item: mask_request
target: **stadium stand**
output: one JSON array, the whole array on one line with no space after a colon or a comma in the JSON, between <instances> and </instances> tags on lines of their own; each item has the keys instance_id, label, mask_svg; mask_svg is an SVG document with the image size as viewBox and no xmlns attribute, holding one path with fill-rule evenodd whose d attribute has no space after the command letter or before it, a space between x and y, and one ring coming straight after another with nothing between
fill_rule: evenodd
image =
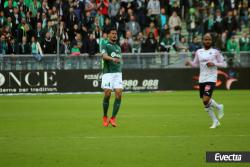
<instances>
[{"instance_id":1,"label":"stadium stand","mask_svg":"<svg viewBox=\"0 0 250 167\"><path fill-rule=\"evenodd\" d=\"M133 54L137 53L174 52L190 52L191 54L201 47L201 37L204 33L209 32L213 34L215 47L224 52L228 52L227 56L229 60L237 53L242 51L246 52L250 52L250 20L250 4L249 0L152 0L62 0L1 0L0 11L0 60L2 65L4 61L16 65L16 63L27 60L25 56L19 60L16 55L33 55L32 48L32 38L35 38L40 45L42 55L57 54L64 55L61 59L68 57L86 54L91 58L100 51L103 42L107 40L106 33L110 27L116 26L118 30L120 44L124 53ZM52 57L38 63L43 64L47 61L46 66L53 66L52 62L56 59ZM21 63L23 67L34 61L40 61L39 59L35 59L30 62ZM5 59L3 55L9 55Z\"/></svg>"}]
</instances>

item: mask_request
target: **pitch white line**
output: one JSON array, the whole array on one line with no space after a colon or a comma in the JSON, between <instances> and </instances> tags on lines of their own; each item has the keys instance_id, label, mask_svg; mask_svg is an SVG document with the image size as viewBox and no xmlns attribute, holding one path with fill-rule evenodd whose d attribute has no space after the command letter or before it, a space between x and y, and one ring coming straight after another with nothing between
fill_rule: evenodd
<instances>
[{"instance_id":1,"label":"pitch white line","mask_svg":"<svg viewBox=\"0 0 250 167\"><path fill-rule=\"evenodd\" d=\"M12 138L19 139L125 139L123 138L129 139L142 138L146 139L163 138L198 138L196 137L205 138L222 137L250 137L250 135L240 134L238 135L192 135L177 135L159 136L146 136L148 135L142 136L132 136L134 135L128 136L78 136L54 137L47 137L43 136L39 137L0 137L0 140L8 140Z\"/></svg>"}]
</instances>

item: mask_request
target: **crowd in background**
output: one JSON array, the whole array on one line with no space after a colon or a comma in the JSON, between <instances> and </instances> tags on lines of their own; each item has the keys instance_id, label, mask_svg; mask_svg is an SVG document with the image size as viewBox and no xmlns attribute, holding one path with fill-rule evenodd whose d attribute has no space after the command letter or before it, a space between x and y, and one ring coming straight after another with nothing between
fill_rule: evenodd
<instances>
[{"instance_id":1,"label":"crowd in background","mask_svg":"<svg viewBox=\"0 0 250 167\"><path fill-rule=\"evenodd\" d=\"M201 37L204 33L209 32L213 34L214 46L222 51L234 52L243 51L250 51L250 0L109 0L21 0L17 1L13 0L0 0L0 54L31 54L37 47L36 43L39 43L43 54L56 54L59 50L60 54L77 55L84 53L91 55L98 53L104 44L108 42L107 35L109 27L117 27L119 42L123 53L158 52L156 51L169 52L172 48L176 51L189 51L193 52L202 47L201 41Z\"/></svg>"}]
</instances>

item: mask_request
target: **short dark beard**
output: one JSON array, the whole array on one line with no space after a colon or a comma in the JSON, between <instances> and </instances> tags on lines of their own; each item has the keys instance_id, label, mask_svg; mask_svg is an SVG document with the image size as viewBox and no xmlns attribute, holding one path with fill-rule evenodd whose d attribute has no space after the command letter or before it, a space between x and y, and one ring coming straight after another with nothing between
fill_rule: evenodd
<instances>
[{"instance_id":1,"label":"short dark beard","mask_svg":"<svg viewBox=\"0 0 250 167\"><path fill-rule=\"evenodd\" d=\"M116 40L111 39L111 41L110 39L111 43L116 43Z\"/></svg>"}]
</instances>

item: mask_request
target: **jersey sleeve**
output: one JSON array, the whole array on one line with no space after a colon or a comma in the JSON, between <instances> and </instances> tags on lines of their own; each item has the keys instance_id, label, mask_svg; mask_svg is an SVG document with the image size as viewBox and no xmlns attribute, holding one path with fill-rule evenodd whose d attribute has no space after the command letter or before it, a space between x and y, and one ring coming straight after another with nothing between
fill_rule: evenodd
<instances>
[{"instance_id":1,"label":"jersey sleeve","mask_svg":"<svg viewBox=\"0 0 250 167\"><path fill-rule=\"evenodd\" d=\"M102 56L106 54L108 54L107 49L107 45L103 45L101 49L101 52Z\"/></svg>"},{"instance_id":2,"label":"jersey sleeve","mask_svg":"<svg viewBox=\"0 0 250 167\"><path fill-rule=\"evenodd\" d=\"M224 58L221 53L222 52L217 51L216 54L216 62L214 62L215 66L220 67L226 67L227 65L225 61L224 62Z\"/></svg>"}]
</instances>

